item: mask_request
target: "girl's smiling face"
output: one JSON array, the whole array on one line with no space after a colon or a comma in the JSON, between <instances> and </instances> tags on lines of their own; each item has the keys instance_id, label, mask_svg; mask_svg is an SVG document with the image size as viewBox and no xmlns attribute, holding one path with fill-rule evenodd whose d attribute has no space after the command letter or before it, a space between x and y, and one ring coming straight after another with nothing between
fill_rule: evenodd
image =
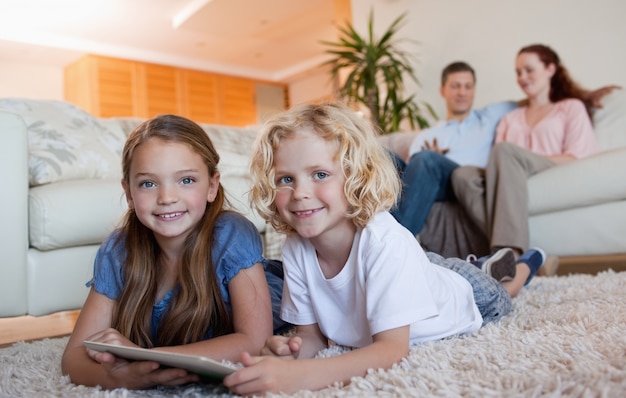
<instances>
[{"instance_id":1,"label":"girl's smiling face","mask_svg":"<svg viewBox=\"0 0 626 398\"><path fill-rule=\"evenodd\" d=\"M171 240L182 242L202 218L208 203L215 199L219 184L219 172L210 178L207 167L200 155L195 152L186 144L166 141L156 138L152 138L137 147L132 158L128 184L123 181L129 207L133 208L140 222L153 231L158 241Z\"/></svg>"},{"instance_id":2,"label":"girl's smiling face","mask_svg":"<svg viewBox=\"0 0 626 398\"><path fill-rule=\"evenodd\" d=\"M305 129L290 137L283 138L275 155L275 177L278 190L275 200L276 207L282 219L292 227L300 236L311 239L332 239L337 233L341 236L354 231L354 224L346 217L348 206L344 191L345 179L338 155L338 144L333 141L327 141L310 130Z\"/></svg>"}]
</instances>

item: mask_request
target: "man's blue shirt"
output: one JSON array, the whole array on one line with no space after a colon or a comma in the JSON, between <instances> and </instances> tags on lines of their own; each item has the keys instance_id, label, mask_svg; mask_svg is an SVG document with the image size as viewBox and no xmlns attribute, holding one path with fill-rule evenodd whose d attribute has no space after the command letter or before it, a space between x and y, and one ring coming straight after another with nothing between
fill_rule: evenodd
<instances>
[{"instance_id":1,"label":"man's blue shirt","mask_svg":"<svg viewBox=\"0 0 626 398\"><path fill-rule=\"evenodd\" d=\"M431 143L436 137L438 146L442 149L448 148L447 157L462 166L469 165L485 167L494 141L496 128L502 117L509 112L517 108L517 102L509 101L492 104L477 110L471 110L467 117L461 122L455 120L443 121L430 128L418 133L409 150L410 156L422 150L425 141Z\"/></svg>"}]
</instances>

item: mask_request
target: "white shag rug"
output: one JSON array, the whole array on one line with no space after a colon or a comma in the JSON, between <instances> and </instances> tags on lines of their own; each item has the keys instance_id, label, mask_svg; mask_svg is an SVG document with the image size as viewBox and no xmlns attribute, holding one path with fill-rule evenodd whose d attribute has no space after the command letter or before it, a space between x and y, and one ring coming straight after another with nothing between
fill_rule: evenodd
<instances>
[{"instance_id":1,"label":"white shag rug","mask_svg":"<svg viewBox=\"0 0 626 398\"><path fill-rule=\"evenodd\" d=\"M357 396L414 397L621 397L626 396L626 272L607 271L597 275L572 275L565 277L537 277L514 301L514 311L498 323L488 325L473 334L424 344L412 348L409 357L389 370L372 370L364 377L355 378L346 386L338 384L317 392L301 391L295 397L353 397ZM58 338L27 343L21 342L0 351L0 397L182 397L231 396L223 386L198 384L176 388L133 391L122 389L110 391L73 385L60 371L60 360L67 338ZM321 352L322 356L337 355L344 351L339 347L332 347Z\"/></svg>"}]
</instances>

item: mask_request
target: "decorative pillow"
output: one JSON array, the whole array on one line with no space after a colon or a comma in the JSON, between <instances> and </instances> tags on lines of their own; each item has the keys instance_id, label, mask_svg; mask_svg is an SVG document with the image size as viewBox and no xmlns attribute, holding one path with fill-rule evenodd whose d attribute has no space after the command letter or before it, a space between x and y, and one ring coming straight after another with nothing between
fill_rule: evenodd
<instances>
[{"instance_id":1,"label":"decorative pillow","mask_svg":"<svg viewBox=\"0 0 626 398\"><path fill-rule=\"evenodd\" d=\"M104 119L100 119L101 121L105 121L113 123L119 126L119 127L123 132L126 137L135 129L138 125L147 120L147 118L136 117L128 116L123 117L112 117Z\"/></svg>"},{"instance_id":2,"label":"decorative pillow","mask_svg":"<svg viewBox=\"0 0 626 398\"><path fill-rule=\"evenodd\" d=\"M238 153L249 157L256 139L258 130L251 128L246 128L218 125L202 123L200 125L209 136L216 149L219 153L225 152Z\"/></svg>"},{"instance_id":3,"label":"decorative pillow","mask_svg":"<svg viewBox=\"0 0 626 398\"><path fill-rule=\"evenodd\" d=\"M121 129L116 129L110 124L106 127L94 117L83 110L67 102L52 100L38 100L15 98L0 99L0 109L20 115L27 126L29 153L29 184L33 186L64 180L117 177L121 176L121 153L125 140L125 136Z\"/></svg>"},{"instance_id":4,"label":"decorative pillow","mask_svg":"<svg viewBox=\"0 0 626 398\"><path fill-rule=\"evenodd\" d=\"M220 180L225 190L227 198L232 206L254 223L258 230L262 233L265 229L265 222L257 213L251 210L249 202L249 192L251 188L252 182L249 170L249 165L250 157L244 155L226 150L218 150L220 156L220 160L218 166L221 176Z\"/></svg>"}]
</instances>

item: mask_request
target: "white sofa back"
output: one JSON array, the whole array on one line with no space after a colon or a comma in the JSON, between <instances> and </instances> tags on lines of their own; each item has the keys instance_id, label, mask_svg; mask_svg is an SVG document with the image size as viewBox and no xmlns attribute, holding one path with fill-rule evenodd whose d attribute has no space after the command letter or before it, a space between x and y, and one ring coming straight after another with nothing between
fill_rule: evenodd
<instances>
[{"instance_id":1,"label":"white sofa back","mask_svg":"<svg viewBox=\"0 0 626 398\"><path fill-rule=\"evenodd\" d=\"M626 147L626 89L620 89L615 91L603 98L602 103L603 107L594 111L593 123L600 150L605 151L619 148Z\"/></svg>"},{"instance_id":2,"label":"white sofa back","mask_svg":"<svg viewBox=\"0 0 626 398\"><path fill-rule=\"evenodd\" d=\"M135 118L96 118L71 104L61 101L48 101L14 98L0 99L0 109L16 114L26 123L28 134L28 184L29 240L30 246L44 251L68 247L100 243L113 229L127 207L121 186L121 152L127 135L145 119ZM250 219L262 233L266 227L264 221L249 209L247 194L250 187L250 179L248 169L249 155L256 137L256 129L204 124L200 124L210 137L220 156L219 168L222 175L221 180L231 204ZM11 170L17 166L12 162Z\"/></svg>"}]
</instances>

